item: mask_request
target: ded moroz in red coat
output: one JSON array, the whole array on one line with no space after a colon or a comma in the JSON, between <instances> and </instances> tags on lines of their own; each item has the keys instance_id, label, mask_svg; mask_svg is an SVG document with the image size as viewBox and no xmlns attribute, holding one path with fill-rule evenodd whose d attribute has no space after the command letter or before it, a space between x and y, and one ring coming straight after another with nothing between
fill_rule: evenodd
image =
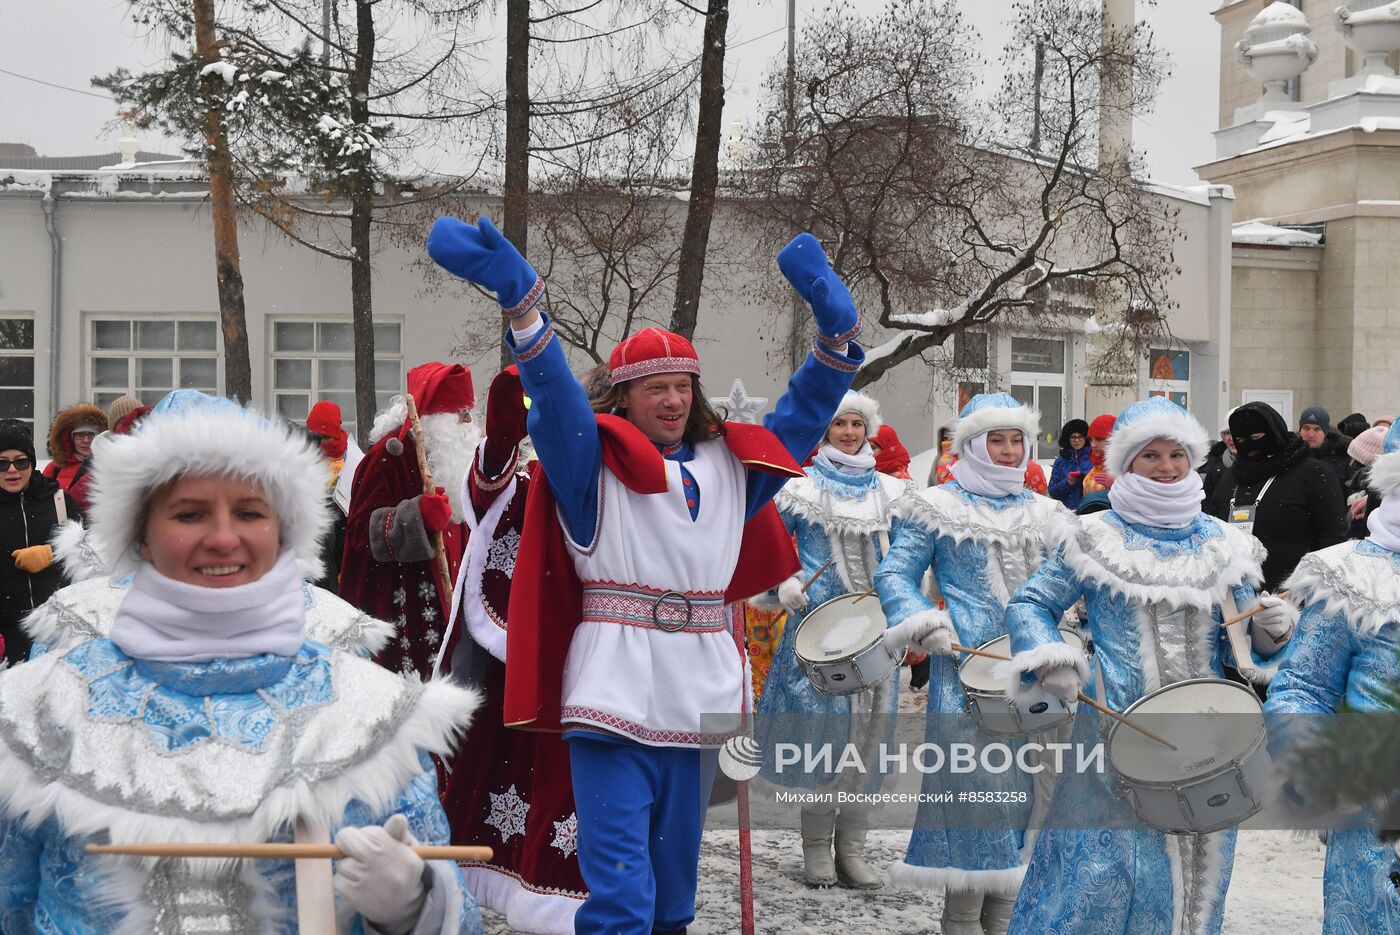
<instances>
[{"instance_id":1,"label":"ded moroz in red coat","mask_svg":"<svg viewBox=\"0 0 1400 935\"><path fill-rule=\"evenodd\" d=\"M581 586L565 543L552 494L538 464L533 475L521 546L512 586L507 642L510 664L507 668L504 717L506 724L531 730L561 731L560 715L564 665L574 631L581 618ZM774 506L769 502L745 524L739 558L725 597L731 604L776 586L799 569L790 538ZM664 493L667 487L664 459L654 445L631 423L615 415L596 416L604 466L629 489L642 494ZM804 476L801 468L771 431L760 425L725 422L724 443L748 470L790 477ZM743 665L740 649L736 647L735 665Z\"/></svg>"}]
</instances>

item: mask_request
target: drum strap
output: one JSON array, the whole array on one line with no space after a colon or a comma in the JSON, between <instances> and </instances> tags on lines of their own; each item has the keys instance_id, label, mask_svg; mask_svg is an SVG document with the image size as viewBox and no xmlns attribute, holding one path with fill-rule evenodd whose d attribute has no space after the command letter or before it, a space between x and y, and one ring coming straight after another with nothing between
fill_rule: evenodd
<instances>
[{"instance_id":1,"label":"drum strap","mask_svg":"<svg viewBox=\"0 0 1400 935\"><path fill-rule=\"evenodd\" d=\"M1235 662L1236 667L1247 679L1258 670L1254 664L1249 640L1246 635L1247 620L1226 628L1226 634ZM1233 589L1226 589L1226 595L1222 603L1222 612L1228 607L1234 609L1226 616L1237 616L1240 610L1234 596Z\"/></svg>"}]
</instances>

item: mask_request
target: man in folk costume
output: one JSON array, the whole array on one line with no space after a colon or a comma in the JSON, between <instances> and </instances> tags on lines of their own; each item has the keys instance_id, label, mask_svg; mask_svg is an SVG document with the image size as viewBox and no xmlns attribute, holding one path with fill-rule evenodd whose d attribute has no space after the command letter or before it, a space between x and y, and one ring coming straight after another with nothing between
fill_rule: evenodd
<instances>
[{"instance_id":1,"label":"man in folk costume","mask_svg":"<svg viewBox=\"0 0 1400 935\"><path fill-rule=\"evenodd\" d=\"M482 905L504 916L511 931L541 935L572 935L575 913L586 894L577 856L578 823L570 778L568 748L557 733L509 729L503 721L507 654L507 627L513 571L520 546L531 479L528 471L527 406L517 368L512 365L496 376L487 395L486 432L468 475L470 534L454 594L456 600L437 670L481 690L484 704L449 771L443 799L455 844L489 844L494 850L492 862L462 866L469 887Z\"/></svg>"},{"instance_id":2,"label":"man in folk costume","mask_svg":"<svg viewBox=\"0 0 1400 935\"><path fill-rule=\"evenodd\" d=\"M966 404L953 428L952 447L957 456L949 483L907 495L895 507L905 518L876 579L885 615L894 626L889 637L921 624L938 627L919 647L931 650L926 742L947 749L956 742L983 746L991 740L968 714L968 702L960 684L953 642L975 648L1006 634L1005 609L1012 596L1046 557L1046 525L1064 509L1055 501L1035 495L1023 485L1038 426L1038 414L1004 393L977 395ZM905 860L891 868L895 884L945 892L941 930L948 935L1004 935L1028 857L1030 805L998 804L999 818L987 827L960 828L955 814L934 795L920 807ZM1000 776L978 775L978 791L1007 791L1007 802L1029 801L1034 792L1029 776L1014 770ZM937 609L923 591L922 580L930 569L948 610ZM925 777L925 792L935 793L946 780L932 773Z\"/></svg>"},{"instance_id":3,"label":"man in folk costume","mask_svg":"<svg viewBox=\"0 0 1400 935\"><path fill-rule=\"evenodd\" d=\"M368 614L395 623L399 634L375 659L391 670L430 675L451 607L436 562L436 533L441 533L450 579L454 581L463 549L462 485L479 437L468 412L475 402L470 371L461 365L430 362L409 370L407 384L420 416L427 465L433 476L436 492L426 493L405 400L399 400L376 417L369 448L356 470L346 528L346 544L341 565L341 596Z\"/></svg>"},{"instance_id":4,"label":"man in folk costume","mask_svg":"<svg viewBox=\"0 0 1400 935\"><path fill-rule=\"evenodd\" d=\"M1297 634L1278 673L1270 685L1265 710L1270 717L1270 748L1276 759L1284 759L1322 721L1341 710L1352 712L1387 712L1395 710L1394 690L1400 645L1400 427L1392 426L1386 434L1382 455L1371 466L1370 487L1384 499L1367 520L1369 537L1336 545L1305 555L1285 583L1291 599L1304 607ZM1378 838L1374 816L1370 826L1329 831L1323 883L1323 935L1400 932L1400 898L1393 883L1397 852ZM1307 789L1289 789L1290 797L1307 801Z\"/></svg>"},{"instance_id":5,"label":"man in folk costume","mask_svg":"<svg viewBox=\"0 0 1400 935\"><path fill-rule=\"evenodd\" d=\"M477 701L472 693L443 681L424 685L324 643L310 630L313 598L301 572L315 566L328 519L322 460L299 433L221 399L184 389L167 396L135 435L116 437L94 454L93 564L126 583L112 601L100 577L58 592L92 632L81 637L73 620L61 621L47 652L0 677L0 931L85 935L320 932L481 935L481 917L452 860L421 860L413 843L444 844L448 833L429 756L447 756ZM85 853L85 845L329 843L333 838L345 855L332 867L319 861L115 857ZM351 639L356 611L337 601L322 629Z\"/></svg>"},{"instance_id":6,"label":"man in folk costume","mask_svg":"<svg viewBox=\"0 0 1400 935\"><path fill-rule=\"evenodd\" d=\"M613 391L593 405L567 368L564 351L540 305L545 284L486 218L476 226L441 217L428 240L429 253L444 268L494 292L512 322L508 338L532 404L528 423L547 483L532 485L510 609L505 717L509 724L566 731L579 819L579 860L590 894L575 916L576 932L632 935L685 930L693 918L701 833L719 746L740 726L746 703L746 669L724 605L770 588L795 570L789 539L769 501L788 477L801 476L798 461L818 443L864 355L852 341L861 327L854 304L811 234L800 235L778 256L781 271L814 309L819 341L763 426L723 423L709 410L698 384L699 362L691 343L680 336L649 327L620 344L609 357Z\"/></svg>"},{"instance_id":7,"label":"man in folk costume","mask_svg":"<svg viewBox=\"0 0 1400 935\"><path fill-rule=\"evenodd\" d=\"M1013 596L1006 615L1014 655L1007 668L1012 693L1038 681L1045 691L1070 703L1089 680L1090 666L1082 651L1065 643L1058 627L1065 613L1083 599L1104 693L1099 700L1118 712L1161 688L1188 680L1221 678L1229 660L1260 684L1271 680L1297 615L1275 598L1249 621L1248 639L1221 626L1226 614L1257 604L1264 548L1252 535L1201 512L1202 479L1196 470L1210 445L1204 427L1168 398L1156 397L1130 405L1116 421L1103 461L1114 481L1108 495L1113 509L1089 515L1053 518L1046 533L1050 556ZM1055 790L1046 827L1039 833L1013 910L1011 932L1093 932L1100 935L1220 935L1235 846L1235 828L1201 834L1166 834L1145 826L1117 825L1131 791L1105 774L1088 771L1063 774ZM1099 723L1080 707L1073 740L1091 746L1100 741ZM1094 817L1106 813L1116 827L1093 827Z\"/></svg>"}]
</instances>

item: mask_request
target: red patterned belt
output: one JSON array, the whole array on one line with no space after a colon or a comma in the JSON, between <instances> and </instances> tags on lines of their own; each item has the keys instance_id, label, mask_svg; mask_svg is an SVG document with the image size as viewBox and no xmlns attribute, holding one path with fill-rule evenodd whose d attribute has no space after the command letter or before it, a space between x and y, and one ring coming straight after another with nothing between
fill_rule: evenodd
<instances>
[{"instance_id":1,"label":"red patterned belt","mask_svg":"<svg viewBox=\"0 0 1400 935\"><path fill-rule=\"evenodd\" d=\"M669 632L713 632L726 630L723 592L690 592L649 588L645 586L604 581L585 581L582 593L582 615L585 620L598 620Z\"/></svg>"}]
</instances>

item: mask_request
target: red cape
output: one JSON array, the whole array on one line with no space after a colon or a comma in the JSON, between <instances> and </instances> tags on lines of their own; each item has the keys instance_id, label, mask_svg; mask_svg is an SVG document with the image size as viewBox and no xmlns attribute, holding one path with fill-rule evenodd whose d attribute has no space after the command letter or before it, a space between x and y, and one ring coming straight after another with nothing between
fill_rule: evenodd
<instances>
[{"instance_id":1,"label":"red cape","mask_svg":"<svg viewBox=\"0 0 1400 935\"><path fill-rule=\"evenodd\" d=\"M507 725L537 730L559 731L564 664L573 634L581 618L581 586L566 545L553 498L539 463L533 467L520 546L511 587L507 633L507 665L503 716ZM799 563L777 509L769 502L745 524L737 566L725 595L727 602L735 602L767 590L798 571ZM597 415L603 463L631 491L644 494L665 493L667 486L664 458L642 432L625 419L609 415ZM731 453L749 469L793 478L804 474L774 434L759 425L726 423L724 440Z\"/></svg>"}]
</instances>

